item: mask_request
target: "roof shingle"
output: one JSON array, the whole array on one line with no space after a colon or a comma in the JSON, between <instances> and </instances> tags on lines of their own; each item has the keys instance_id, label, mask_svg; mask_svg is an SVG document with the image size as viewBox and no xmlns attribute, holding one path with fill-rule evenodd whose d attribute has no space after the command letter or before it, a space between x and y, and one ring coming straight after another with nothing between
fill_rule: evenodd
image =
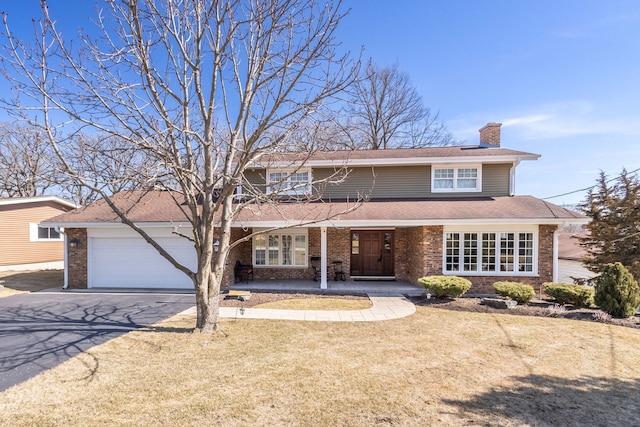
<instances>
[{"instance_id":1,"label":"roof shingle","mask_svg":"<svg viewBox=\"0 0 640 427\"><path fill-rule=\"evenodd\" d=\"M298 164L303 161L307 164L315 164L343 162L347 163L362 160L383 160L451 158L494 157L521 157L535 159L540 155L498 147L462 146L446 146L444 147L410 148L404 149L369 150L350 150L320 151L312 153L279 153L261 156L255 166L263 166L275 163L285 163Z\"/></svg>"},{"instance_id":2,"label":"roof shingle","mask_svg":"<svg viewBox=\"0 0 640 427\"><path fill-rule=\"evenodd\" d=\"M354 210L354 203L344 202L326 203L322 202L308 203L251 204L237 212L235 222L238 226L250 223L255 227L262 223L288 221L292 223L320 221L329 218L336 224L363 221L373 221L393 226L394 222L406 222L431 224L438 221L472 220L485 221L535 220L541 223L563 220L583 220L583 215L530 196L504 197L492 197L453 199L374 201L366 202ZM117 194L113 199L116 204L127 213L129 219L138 223L167 223L188 221L188 213L179 194L162 191L150 192L125 192ZM121 221L102 199L88 206L59 215L47 221L62 226L76 224L95 224L120 223Z\"/></svg>"}]
</instances>

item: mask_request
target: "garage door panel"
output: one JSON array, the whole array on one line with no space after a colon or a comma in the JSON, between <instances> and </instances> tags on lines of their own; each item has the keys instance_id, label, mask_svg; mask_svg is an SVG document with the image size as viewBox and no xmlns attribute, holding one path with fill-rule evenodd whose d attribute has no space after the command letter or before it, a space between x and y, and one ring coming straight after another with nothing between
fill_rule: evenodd
<instances>
[{"instance_id":1,"label":"garage door panel","mask_svg":"<svg viewBox=\"0 0 640 427\"><path fill-rule=\"evenodd\" d=\"M141 238L108 238L99 237L90 239L91 256L90 273L90 287L141 288L193 288L192 281L183 273L174 267L151 246ZM195 253L191 242L180 238L157 238L157 242L180 262L193 269L195 268Z\"/></svg>"}]
</instances>

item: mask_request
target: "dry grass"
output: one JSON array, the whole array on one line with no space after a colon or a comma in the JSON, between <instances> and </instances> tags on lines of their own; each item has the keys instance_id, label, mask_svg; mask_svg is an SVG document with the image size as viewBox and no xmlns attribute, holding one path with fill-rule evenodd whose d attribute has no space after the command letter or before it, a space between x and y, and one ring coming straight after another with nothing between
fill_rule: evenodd
<instances>
[{"instance_id":1,"label":"dry grass","mask_svg":"<svg viewBox=\"0 0 640 427\"><path fill-rule=\"evenodd\" d=\"M45 289L62 286L63 284L63 270L43 270L39 271L20 271L0 272L0 283L5 287L0 292L0 297L5 297L23 293L33 292Z\"/></svg>"},{"instance_id":2,"label":"dry grass","mask_svg":"<svg viewBox=\"0 0 640 427\"><path fill-rule=\"evenodd\" d=\"M367 298L355 299L321 298L316 298L310 297L305 299L288 299L260 304L255 306L257 308L281 309L292 310L357 310L368 309L372 307L371 301Z\"/></svg>"},{"instance_id":3,"label":"dry grass","mask_svg":"<svg viewBox=\"0 0 640 427\"><path fill-rule=\"evenodd\" d=\"M451 311L419 306L416 314L407 318L383 322L359 323L292 322L259 320L223 321L225 336L210 336L188 333L193 324L193 317L175 317L150 330L133 332L93 349L44 374L0 394L0 426L206 426L287 425L306 426L329 425L357 426L494 425L637 425L640 408L640 330L609 325L560 319Z\"/></svg>"}]
</instances>

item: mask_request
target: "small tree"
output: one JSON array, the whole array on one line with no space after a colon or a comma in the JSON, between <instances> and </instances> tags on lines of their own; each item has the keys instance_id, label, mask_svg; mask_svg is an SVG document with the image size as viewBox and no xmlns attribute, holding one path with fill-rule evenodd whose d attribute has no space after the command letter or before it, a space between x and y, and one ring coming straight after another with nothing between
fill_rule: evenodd
<instances>
[{"instance_id":1,"label":"small tree","mask_svg":"<svg viewBox=\"0 0 640 427\"><path fill-rule=\"evenodd\" d=\"M611 263L620 262L629 270L634 277L640 277L640 181L637 176L623 171L619 178L609 179L602 173L596 186L590 192L586 200L581 206L582 210L591 220L586 227L586 236L580 239L582 245L588 253L585 265L588 269L596 273L601 273L604 267Z\"/></svg>"},{"instance_id":2,"label":"small tree","mask_svg":"<svg viewBox=\"0 0 640 427\"><path fill-rule=\"evenodd\" d=\"M640 304L640 298L638 284L629 271L621 264L621 263L617 262L616 263L607 265L597 280L595 291L595 304L613 317L622 318L627 318L635 314Z\"/></svg>"}]
</instances>

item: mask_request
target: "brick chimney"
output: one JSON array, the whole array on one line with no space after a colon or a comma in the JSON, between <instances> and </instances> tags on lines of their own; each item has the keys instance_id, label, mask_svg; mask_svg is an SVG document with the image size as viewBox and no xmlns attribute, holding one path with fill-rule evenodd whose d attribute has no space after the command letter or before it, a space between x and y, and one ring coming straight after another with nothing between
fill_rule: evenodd
<instances>
[{"instance_id":1,"label":"brick chimney","mask_svg":"<svg viewBox=\"0 0 640 427\"><path fill-rule=\"evenodd\" d=\"M494 122L489 122L483 127L479 130L480 134L480 147L500 147L500 128L502 124Z\"/></svg>"}]
</instances>

